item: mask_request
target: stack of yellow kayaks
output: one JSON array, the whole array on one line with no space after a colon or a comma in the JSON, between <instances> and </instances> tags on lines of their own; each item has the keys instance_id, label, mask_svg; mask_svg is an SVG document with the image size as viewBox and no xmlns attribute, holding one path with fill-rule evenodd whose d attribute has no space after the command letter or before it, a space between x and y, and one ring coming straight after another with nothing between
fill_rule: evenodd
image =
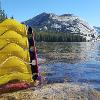
<instances>
[{"instance_id":1,"label":"stack of yellow kayaks","mask_svg":"<svg viewBox=\"0 0 100 100\"><path fill-rule=\"evenodd\" d=\"M0 86L2 87L4 85L9 83L10 82L14 82L16 80L20 81L18 82L22 82L31 83L33 81L32 78L31 66L29 65L30 59L29 52L29 48L27 34L26 26L20 23L15 20L11 19L7 19L1 23L0 24Z\"/></svg>"}]
</instances>

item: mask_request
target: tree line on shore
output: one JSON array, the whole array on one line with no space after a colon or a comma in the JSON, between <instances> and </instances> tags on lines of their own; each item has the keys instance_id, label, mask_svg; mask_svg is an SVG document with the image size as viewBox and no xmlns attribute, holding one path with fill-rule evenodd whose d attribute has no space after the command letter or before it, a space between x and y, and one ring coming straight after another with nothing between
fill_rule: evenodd
<instances>
[{"instance_id":1,"label":"tree line on shore","mask_svg":"<svg viewBox=\"0 0 100 100\"><path fill-rule=\"evenodd\" d=\"M84 42L87 40L81 36L80 37L80 33L65 33L61 32L49 31L42 31L44 30L40 31L39 29L33 29L35 36L35 40L38 42L44 41L47 42Z\"/></svg>"}]
</instances>

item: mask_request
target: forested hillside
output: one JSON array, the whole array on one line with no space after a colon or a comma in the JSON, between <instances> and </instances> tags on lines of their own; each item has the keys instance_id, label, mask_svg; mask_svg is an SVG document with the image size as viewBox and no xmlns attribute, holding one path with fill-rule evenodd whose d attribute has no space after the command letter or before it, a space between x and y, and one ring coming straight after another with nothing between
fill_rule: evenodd
<instances>
[{"instance_id":1,"label":"forested hillside","mask_svg":"<svg viewBox=\"0 0 100 100\"><path fill-rule=\"evenodd\" d=\"M72 33L67 33L52 31L41 31L37 29L33 29L35 34L35 37L36 41L40 41L51 42L84 42L87 40L81 36L80 35L79 33L71 34Z\"/></svg>"}]
</instances>

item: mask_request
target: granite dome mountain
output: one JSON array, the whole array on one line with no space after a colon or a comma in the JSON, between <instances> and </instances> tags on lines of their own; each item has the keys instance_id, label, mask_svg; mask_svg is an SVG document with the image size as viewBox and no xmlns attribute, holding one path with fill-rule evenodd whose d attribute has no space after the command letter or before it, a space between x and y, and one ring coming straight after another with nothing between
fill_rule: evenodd
<instances>
[{"instance_id":1,"label":"granite dome mountain","mask_svg":"<svg viewBox=\"0 0 100 100\"><path fill-rule=\"evenodd\" d=\"M85 40L91 40L96 37L97 34L96 33L95 29L89 25L86 21L83 20L79 17L72 14L69 14L57 15L53 13L42 13L24 22L26 24L32 27L37 28L41 31L42 30L46 31L51 30L56 32L60 32L74 34L79 34L85 38L87 39Z\"/></svg>"}]
</instances>

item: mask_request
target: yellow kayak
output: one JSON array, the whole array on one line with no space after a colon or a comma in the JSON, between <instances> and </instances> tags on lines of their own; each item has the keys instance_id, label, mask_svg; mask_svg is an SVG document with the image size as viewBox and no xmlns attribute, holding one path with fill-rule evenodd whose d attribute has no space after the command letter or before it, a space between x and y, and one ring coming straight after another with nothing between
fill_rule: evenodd
<instances>
[{"instance_id":1,"label":"yellow kayak","mask_svg":"<svg viewBox=\"0 0 100 100\"><path fill-rule=\"evenodd\" d=\"M7 19L1 23L0 24L0 85L6 84L10 81L16 80L28 82L29 84L29 82L33 82L32 78L32 74L30 62L29 47L27 34L27 30L26 26L20 23L15 20L11 19Z\"/></svg>"},{"instance_id":2,"label":"yellow kayak","mask_svg":"<svg viewBox=\"0 0 100 100\"><path fill-rule=\"evenodd\" d=\"M14 73L6 74L0 77L0 83L1 85L4 84L8 83L9 81L14 80L24 81L29 83L30 81L30 83L35 81L32 80L32 74L26 74L18 72L12 72Z\"/></svg>"},{"instance_id":3,"label":"yellow kayak","mask_svg":"<svg viewBox=\"0 0 100 100\"><path fill-rule=\"evenodd\" d=\"M4 34L2 33L6 31L9 30L7 31L11 30L16 32L22 35L27 36L27 33L26 28L27 30L26 26L13 19L7 19L1 23L0 26L1 30L0 28L0 33Z\"/></svg>"},{"instance_id":4,"label":"yellow kayak","mask_svg":"<svg viewBox=\"0 0 100 100\"><path fill-rule=\"evenodd\" d=\"M24 48L27 48L28 46L28 42L27 37L21 35L14 31L8 31L6 32L0 36L0 45L3 45L4 43L4 42L2 44L2 40L3 41L5 40L7 45L8 42L9 43L15 43L19 45Z\"/></svg>"},{"instance_id":5,"label":"yellow kayak","mask_svg":"<svg viewBox=\"0 0 100 100\"><path fill-rule=\"evenodd\" d=\"M31 74L30 66L26 63L28 62L25 62L17 57L13 56L8 58L4 61L4 62L0 64L0 76L6 74L8 74L14 71L21 72L22 73Z\"/></svg>"},{"instance_id":6,"label":"yellow kayak","mask_svg":"<svg viewBox=\"0 0 100 100\"><path fill-rule=\"evenodd\" d=\"M26 50L25 50L18 45L14 43L10 43L12 44L9 44L4 47L0 50L0 55L5 56L5 55L16 56L24 60L25 61L29 62L30 58L29 60L29 52Z\"/></svg>"}]
</instances>

